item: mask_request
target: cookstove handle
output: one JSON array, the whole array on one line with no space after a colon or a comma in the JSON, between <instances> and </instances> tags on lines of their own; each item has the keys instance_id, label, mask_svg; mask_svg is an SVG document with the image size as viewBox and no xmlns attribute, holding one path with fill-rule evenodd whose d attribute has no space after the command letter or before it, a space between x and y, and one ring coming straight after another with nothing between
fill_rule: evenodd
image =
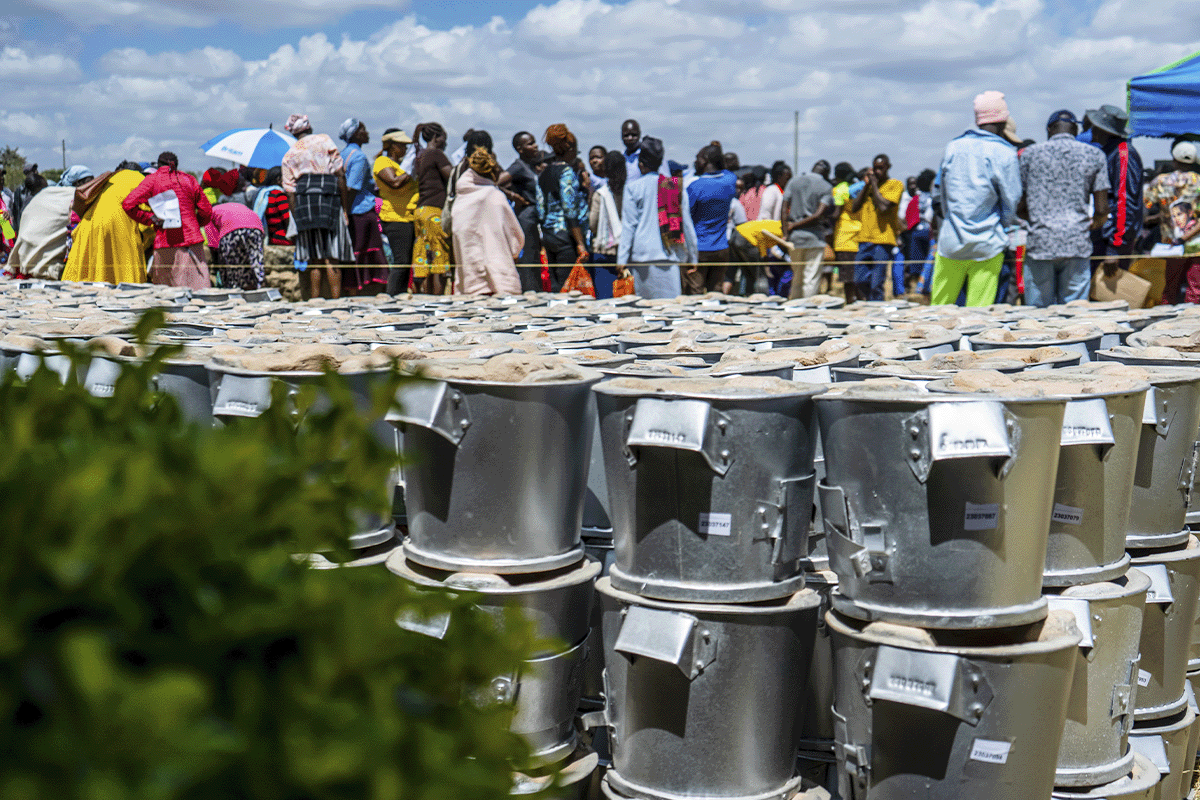
<instances>
[{"instance_id":1,"label":"cookstove handle","mask_svg":"<svg viewBox=\"0 0 1200 800\"><path fill-rule=\"evenodd\" d=\"M728 417L715 409L706 401L690 399L670 400L651 398L638 398L634 409L625 413L626 446L625 453L631 467L637 464L637 448L646 447L672 448L701 454L711 469L723 478L733 462L731 427Z\"/></svg>"},{"instance_id":2,"label":"cookstove handle","mask_svg":"<svg viewBox=\"0 0 1200 800\"><path fill-rule=\"evenodd\" d=\"M217 379L216 395L213 404L213 416L219 419L259 417L272 403L272 392L277 379L266 376L246 376L227 373L220 373ZM294 399L296 392L296 388L285 383L289 400Z\"/></svg>"},{"instance_id":3,"label":"cookstove handle","mask_svg":"<svg viewBox=\"0 0 1200 800\"><path fill-rule=\"evenodd\" d=\"M1170 394L1166 392L1160 393L1152 385L1146 394L1142 420L1143 424L1153 426L1159 436L1164 438L1168 435L1171 423L1172 407Z\"/></svg>"},{"instance_id":4,"label":"cookstove handle","mask_svg":"<svg viewBox=\"0 0 1200 800\"><path fill-rule=\"evenodd\" d=\"M716 659L718 642L715 633L696 617L690 614L635 605L629 607L624 615L614 650L630 657L644 657L674 665L691 680L701 674Z\"/></svg>"},{"instance_id":5,"label":"cookstove handle","mask_svg":"<svg viewBox=\"0 0 1200 800\"><path fill-rule=\"evenodd\" d=\"M454 445L460 444L471 424L467 399L461 391L442 381L413 380L402 383L395 396L399 408L393 407L386 416L386 420L396 426L411 425L432 430Z\"/></svg>"},{"instance_id":6,"label":"cookstove handle","mask_svg":"<svg viewBox=\"0 0 1200 800\"><path fill-rule=\"evenodd\" d=\"M1102 461L1115 443L1106 401L1102 398L1070 400L1066 404L1060 438L1060 446L1091 445L1098 446L1098 455Z\"/></svg>"},{"instance_id":7,"label":"cookstove handle","mask_svg":"<svg viewBox=\"0 0 1200 800\"><path fill-rule=\"evenodd\" d=\"M912 650L880 644L873 654L868 650L860 665L863 692L868 704L876 700L886 700L946 713L972 726L978 725L993 698L993 693L986 676L981 669L969 660L952 654Z\"/></svg>"},{"instance_id":8,"label":"cookstove handle","mask_svg":"<svg viewBox=\"0 0 1200 800\"><path fill-rule=\"evenodd\" d=\"M1000 478L1007 473L1016 455L1019 442L1019 429L1015 420L1002 403L994 401L945 401L931 403L919 411L903 419L901 423L907 445L906 461L921 484L928 479L934 463L945 460L983 457L1004 459L998 471Z\"/></svg>"},{"instance_id":9,"label":"cookstove handle","mask_svg":"<svg viewBox=\"0 0 1200 800\"><path fill-rule=\"evenodd\" d=\"M121 365L116 361L99 356L94 356L89 364L84 381L85 390L94 397L111 397L115 390L115 384L121 373Z\"/></svg>"}]
</instances>

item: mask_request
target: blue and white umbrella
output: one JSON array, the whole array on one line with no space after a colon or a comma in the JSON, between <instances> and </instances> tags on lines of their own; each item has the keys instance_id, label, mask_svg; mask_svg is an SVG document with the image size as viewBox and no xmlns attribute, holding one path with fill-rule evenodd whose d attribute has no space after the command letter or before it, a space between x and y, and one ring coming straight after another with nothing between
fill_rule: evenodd
<instances>
[{"instance_id":1,"label":"blue and white umbrella","mask_svg":"<svg viewBox=\"0 0 1200 800\"><path fill-rule=\"evenodd\" d=\"M296 141L291 135L268 129L238 129L225 132L211 139L200 146L205 154L254 168L268 169L281 165L282 158Z\"/></svg>"}]
</instances>

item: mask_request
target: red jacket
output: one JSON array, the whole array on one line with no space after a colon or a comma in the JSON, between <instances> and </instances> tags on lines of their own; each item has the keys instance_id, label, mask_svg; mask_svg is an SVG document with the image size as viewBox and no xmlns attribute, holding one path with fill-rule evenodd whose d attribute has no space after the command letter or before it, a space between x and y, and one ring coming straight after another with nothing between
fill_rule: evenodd
<instances>
[{"instance_id":1,"label":"red jacket","mask_svg":"<svg viewBox=\"0 0 1200 800\"><path fill-rule=\"evenodd\" d=\"M153 196L169 190L174 191L179 201L182 227L178 228L157 230L154 245L155 249L175 247L187 247L204 241L201 228L211 220L212 206L201 190L196 179L189 174L177 171L165 166L145 178L122 202L123 209L134 220L149 226L154 226L154 216L150 211L138 207Z\"/></svg>"}]
</instances>

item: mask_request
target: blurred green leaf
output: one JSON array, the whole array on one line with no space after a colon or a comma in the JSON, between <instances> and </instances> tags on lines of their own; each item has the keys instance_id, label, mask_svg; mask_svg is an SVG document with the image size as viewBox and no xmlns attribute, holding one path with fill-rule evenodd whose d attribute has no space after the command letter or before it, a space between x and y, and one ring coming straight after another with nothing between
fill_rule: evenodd
<instances>
[{"instance_id":1,"label":"blurred green leaf","mask_svg":"<svg viewBox=\"0 0 1200 800\"><path fill-rule=\"evenodd\" d=\"M363 401L336 375L325 376L303 392L300 416L280 401L260 417L216 429L184 422L173 400L153 391L152 375L175 348L158 348L142 362L125 364L112 398L93 399L72 379L65 386L46 369L22 384L9 375L0 382L0 549L0 748L0 800L55 797L65 800L366 799L492 800L508 795L512 767L526 757L525 744L507 731L509 710L459 702L498 674L512 672L532 649L532 633L518 618L500 629L472 607L470 597L412 590L381 567L313 570L294 555L319 551L344 560L355 514L390 507L389 480L396 455L372 436L369 424L385 412L401 378L391 374ZM426 617L449 613L456 621L442 641L401 630L394 621L401 613ZM151 313L140 320L135 333L148 343L162 316Z\"/></svg>"}]
</instances>

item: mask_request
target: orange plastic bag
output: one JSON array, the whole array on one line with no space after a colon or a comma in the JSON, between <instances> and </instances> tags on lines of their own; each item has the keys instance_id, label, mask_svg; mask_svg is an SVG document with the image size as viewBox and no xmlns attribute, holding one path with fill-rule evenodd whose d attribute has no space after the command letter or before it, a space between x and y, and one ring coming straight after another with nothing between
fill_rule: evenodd
<instances>
[{"instance_id":1,"label":"orange plastic bag","mask_svg":"<svg viewBox=\"0 0 1200 800\"><path fill-rule=\"evenodd\" d=\"M578 260L575 264L568 278L564 283L562 289L564 293L577 290L584 294L595 297L595 290L594 283L591 276L583 265L582 260Z\"/></svg>"},{"instance_id":2,"label":"orange plastic bag","mask_svg":"<svg viewBox=\"0 0 1200 800\"><path fill-rule=\"evenodd\" d=\"M622 275L613 281L613 297L619 297L633 295L635 294L635 287L633 275L627 270L622 270Z\"/></svg>"}]
</instances>

